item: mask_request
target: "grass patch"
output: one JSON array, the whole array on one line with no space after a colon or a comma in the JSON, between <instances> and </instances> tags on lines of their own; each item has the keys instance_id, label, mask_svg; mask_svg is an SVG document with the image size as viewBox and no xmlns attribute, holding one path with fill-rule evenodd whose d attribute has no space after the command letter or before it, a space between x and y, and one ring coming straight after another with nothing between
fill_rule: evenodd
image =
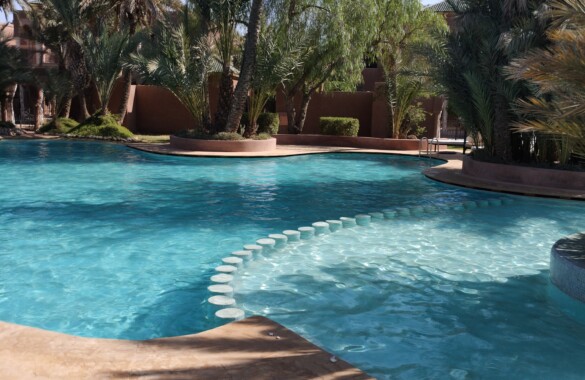
<instances>
[{"instance_id":1,"label":"grass patch","mask_svg":"<svg viewBox=\"0 0 585 380\"><path fill-rule=\"evenodd\" d=\"M87 119L76 127L70 130L68 133L80 137L91 137L95 136L117 138L128 138L133 137L133 134L126 128L119 124L113 115L109 114L110 115L94 115Z\"/></svg>"},{"instance_id":2,"label":"grass patch","mask_svg":"<svg viewBox=\"0 0 585 380\"><path fill-rule=\"evenodd\" d=\"M70 132L74 128L80 124L78 122L72 119L68 118L57 118L44 125L39 129L38 133L59 134L66 134Z\"/></svg>"},{"instance_id":3,"label":"grass patch","mask_svg":"<svg viewBox=\"0 0 585 380\"><path fill-rule=\"evenodd\" d=\"M134 135L134 139L138 141L138 142L149 143L167 143L171 140L169 135Z\"/></svg>"}]
</instances>

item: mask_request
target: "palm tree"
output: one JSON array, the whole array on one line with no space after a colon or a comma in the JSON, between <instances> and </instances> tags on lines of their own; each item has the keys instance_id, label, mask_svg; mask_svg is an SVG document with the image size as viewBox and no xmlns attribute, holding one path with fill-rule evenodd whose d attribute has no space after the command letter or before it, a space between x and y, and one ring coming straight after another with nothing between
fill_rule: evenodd
<instances>
[{"instance_id":1,"label":"palm tree","mask_svg":"<svg viewBox=\"0 0 585 380\"><path fill-rule=\"evenodd\" d=\"M222 68L221 74L218 106L214 122L214 129L219 131L225 128L233 94L233 83L232 74L233 60L236 53L237 26L241 23L245 17L249 0L219 0L211 2L199 0L193 1L196 6L199 15L202 35L209 33L211 38L214 40L215 50Z\"/></svg>"},{"instance_id":2,"label":"palm tree","mask_svg":"<svg viewBox=\"0 0 585 380\"><path fill-rule=\"evenodd\" d=\"M109 114L108 105L115 83L122 71L122 62L130 53L135 48L134 44L130 43L129 35L124 32L108 32L104 27L97 34L87 31L80 36L75 36L77 42L83 47L83 51L87 66L95 83L100 101L100 108L97 114L102 115Z\"/></svg>"},{"instance_id":3,"label":"palm tree","mask_svg":"<svg viewBox=\"0 0 585 380\"><path fill-rule=\"evenodd\" d=\"M143 35L140 51L131 55L126 67L144 77L147 83L162 86L171 91L190 113L200 129L206 132L210 125L208 83L208 76L212 61L211 50L207 38L188 34L186 28L182 25L172 28L167 25L161 24L155 29L154 40L148 35Z\"/></svg>"},{"instance_id":4,"label":"palm tree","mask_svg":"<svg viewBox=\"0 0 585 380\"><path fill-rule=\"evenodd\" d=\"M0 88L4 96L5 89L14 84L20 82L28 81L30 77L29 69L27 69L19 50L9 45L8 44L8 40L0 37ZM0 96L1 110L1 121L5 121L14 122L14 117L11 97Z\"/></svg>"},{"instance_id":5,"label":"palm tree","mask_svg":"<svg viewBox=\"0 0 585 380\"><path fill-rule=\"evenodd\" d=\"M269 98L275 95L278 86L290 78L301 63L298 57L301 52L300 48L290 51L283 49L276 40L276 32L274 28L264 27L259 40L256 62L256 69L252 80L251 89L249 97L249 112L248 112L250 127L245 131L246 138L255 135L257 131L257 121Z\"/></svg>"},{"instance_id":6,"label":"palm tree","mask_svg":"<svg viewBox=\"0 0 585 380\"><path fill-rule=\"evenodd\" d=\"M545 20L534 17L534 12L542 6L544 0L459 0L451 3L457 15L455 31L450 35L447 45L449 58L446 64L443 78L450 104L460 117L465 128L472 135L480 134L485 147L484 151L488 156L508 162L514 158L521 159L522 146L528 143L523 136L512 136L511 126L517 117L512 110L515 100L531 93L529 86L507 79L503 69L513 59L520 56L530 49L547 44Z\"/></svg>"},{"instance_id":7,"label":"palm tree","mask_svg":"<svg viewBox=\"0 0 585 380\"><path fill-rule=\"evenodd\" d=\"M119 30L125 29L130 37L135 35L139 25L149 27L162 15L162 4L161 0L110 0L115 9L119 19ZM132 72L126 68L123 75L124 84L121 102L118 111L120 123L124 120L126 113L132 82Z\"/></svg>"},{"instance_id":8,"label":"palm tree","mask_svg":"<svg viewBox=\"0 0 585 380\"><path fill-rule=\"evenodd\" d=\"M250 11L250 15L248 25L248 29L245 41L242 64L239 79L233 97L225 128L226 131L234 132L238 129L244 111L245 105L250 87L253 73L255 69L258 40L259 40L259 33L261 22L261 16L264 5L263 0L253 0Z\"/></svg>"},{"instance_id":9,"label":"palm tree","mask_svg":"<svg viewBox=\"0 0 585 380\"><path fill-rule=\"evenodd\" d=\"M90 79L82 46L73 36L80 35L83 28L87 28L92 12L90 10L90 2L86 1L70 0L45 0L37 4L39 10L35 10L42 15L42 19L46 20L46 25L59 31L60 35L60 45L63 56L63 62L64 66L71 75L72 86L77 92L83 119L89 117L89 114L84 91L90 83Z\"/></svg>"},{"instance_id":10,"label":"palm tree","mask_svg":"<svg viewBox=\"0 0 585 380\"><path fill-rule=\"evenodd\" d=\"M548 34L552 44L545 49L536 49L513 61L507 71L511 79L528 81L538 88L536 95L518 102L518 112L526 117L515 123L516 131L544 134L559 142L561 149L560 161L565 164L571 152L585 157L585 78L583 74L585 70L585 0L553 0L549 5L549 9L544 15L551 17L553 27Z\"/></svg>"}]
</instances>

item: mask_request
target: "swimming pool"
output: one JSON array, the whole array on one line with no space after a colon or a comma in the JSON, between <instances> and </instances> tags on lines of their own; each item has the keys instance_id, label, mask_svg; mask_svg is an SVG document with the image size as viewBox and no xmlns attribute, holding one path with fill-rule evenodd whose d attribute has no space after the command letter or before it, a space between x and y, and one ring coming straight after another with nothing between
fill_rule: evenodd
<instances>
[{"instance_id":1,"label":"swimming pool","mask_svg":"<svg viewBox=\"0 0 585 380\"><path fill-rule=\"evenodd\" d=\"M384 155L339 154L260 159L179 158L147 154L116 145L59 141L3 141L0 145L0 234L5 237L0 248L0 320L85 336L137 339L187 334L214 327L215 320L205 318L208 280L221 258L262 236L315 222L389 207L455 203L492 198L494 193L466 190L430 181L419 173L433 161ZM477 376L478 367L497 368L482 375L499 375L498 368L507 368L531 375L539 372L521 372L519 368L545 368L547 360L555 360L568 377L583 369L579 361L560 351L583 352L583 327L566 318L546 296L549 247L560 237L582 230L585 223L582 203L514 197L513 206L436 214L351 230L286 248L292 251L255 261L239 278L237 299L247 311L269 316L373 374L407 378ZM560 326L557 332L549 329L553 320ZM481 261L468 257L480 251ZM547 357L544 346L555 354ZM491 268L492 253L498 256Z\"/></svg>"}]
</instances>

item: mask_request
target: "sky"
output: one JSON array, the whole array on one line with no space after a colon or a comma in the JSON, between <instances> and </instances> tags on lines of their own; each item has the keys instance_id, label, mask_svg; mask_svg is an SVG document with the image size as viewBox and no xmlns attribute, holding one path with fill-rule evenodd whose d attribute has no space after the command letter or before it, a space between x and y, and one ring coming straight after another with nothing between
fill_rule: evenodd
<instances>
[{"instance_id":1,"label":"sky","mask_svg":"<svg viewBox=\"0 0 585 380\"><path fill-rule=\"evenodd\" d=\"M421 0L422 4L425 5L433 5L443 0ZM5 23L6 21L6 17L1 11L0 13L0 23ZM9 15L8 19L11 20L11 16ZM21 8L19 7L17 6L17 8Z\"/></svg>"}]
</instances>

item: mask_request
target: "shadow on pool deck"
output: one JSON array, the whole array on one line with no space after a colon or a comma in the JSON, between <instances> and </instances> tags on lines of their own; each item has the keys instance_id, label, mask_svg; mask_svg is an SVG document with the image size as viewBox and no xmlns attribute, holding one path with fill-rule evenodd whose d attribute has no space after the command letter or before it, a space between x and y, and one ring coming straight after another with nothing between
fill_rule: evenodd
<instances>
[{"instance_id":1,"label":"shadow on pool deck","mask_svg":"<svg viewBox=\"0 0 585 380\"><path fill-rule=\"evenodd\" d=\"M89 338L83 338L0 322L0 378L5 379L26 379L35 378L68 379L106 378L121 379L145 378L168 379L326 379L372 379L368 375L341 360L331 361L331 355L280 325L264 317L253 317L198 334L185 336L144 341L131 341Z\"/></svg>"}]
</instances>

